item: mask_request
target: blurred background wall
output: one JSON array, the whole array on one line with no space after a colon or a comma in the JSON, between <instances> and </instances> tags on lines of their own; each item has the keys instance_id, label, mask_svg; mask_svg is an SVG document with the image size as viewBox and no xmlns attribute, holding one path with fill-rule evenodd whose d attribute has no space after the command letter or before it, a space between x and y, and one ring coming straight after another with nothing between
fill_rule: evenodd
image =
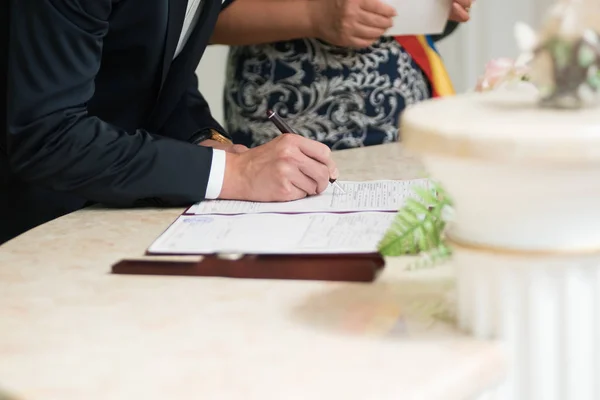
<instances>
[{"instance_id":1,"label":"blurred background wall","mask_svg":"<svg viewBox=\"0 0 600 400\"><path fill-rule=\"evenodd\" d=\"M537 27L544 13L555 0L477 0L472 10L472 18L470 22L461 26L453 35L439 44L439 49L444 59L450 75L458 92L468 90L474 86L478 77L482 72L486 62L493 58L502 57L516 57L517 49L513 31L514 24L519 21L525 22ZM222 97L225 69L225 61L228 49L226 46L210 46L203 58L198 68L199 83L200 89L209 102L214 116L222 123L223 118Z\"/></svg>"}]
</instances>

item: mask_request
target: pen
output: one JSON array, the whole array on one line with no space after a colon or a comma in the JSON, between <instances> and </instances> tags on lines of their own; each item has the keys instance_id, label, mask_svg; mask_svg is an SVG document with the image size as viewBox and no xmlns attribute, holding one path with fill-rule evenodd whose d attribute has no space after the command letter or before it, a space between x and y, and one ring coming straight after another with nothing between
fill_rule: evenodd
<instances>
[{"instance_id":1,"label":"pen","mask_svg":"<svg viewBox=\"0 0 600 400\"><path fill-rule=\"evenodd\" d=\"M299 134L294 130L274 111L269 109L266 114L268 119L277 127L282 134L286 133ZM336 179L329 178L329 181L331 184L336 186L342 193L346 193L344 191L336 181Z\"/></svg>"}]
</instances>

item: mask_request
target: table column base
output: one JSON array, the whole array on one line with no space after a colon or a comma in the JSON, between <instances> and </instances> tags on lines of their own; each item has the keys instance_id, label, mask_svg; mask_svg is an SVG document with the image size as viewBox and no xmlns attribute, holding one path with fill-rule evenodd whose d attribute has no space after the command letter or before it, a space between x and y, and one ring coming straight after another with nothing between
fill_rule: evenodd
<instances>
[{"instance_id":1,"label":"table column base","mask_svg":"<svg viewBox=\"0 0 600 400\"><path fill-rule=\"evenodd\" d=\"M509 359L509 374L505 383L499 390L496 398L504 400L600 400L600 255L535 255L523 253L513 253L455 245L454 259L457 270L458 322L461 329L481 339L499 339L505 342Z\"/></svg>"}]
</instances>

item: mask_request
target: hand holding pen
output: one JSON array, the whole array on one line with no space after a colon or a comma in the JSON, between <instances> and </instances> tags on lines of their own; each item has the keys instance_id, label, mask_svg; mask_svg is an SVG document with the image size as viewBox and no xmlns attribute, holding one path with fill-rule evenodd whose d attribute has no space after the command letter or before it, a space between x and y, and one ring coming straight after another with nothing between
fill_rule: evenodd
<instances>
[{"instance_id":1,"label":"hand holding pen","mask_svg":"<svg viewBox=\"0 0 600 400\"><path fill-rule=\"evenodd\" d=\"M223 199L272 202L279 201L290 201L321 193L326 190L329 185L330 180L337 178L339 173L329 147L322 143L304 137L300 135L290 133L279 136L264 144L239 153L227 152L225 159L225 167L222 187L219 198Z\"/></svg>"},{"instance_id":2,"label":"hand holding pen","mask_svg":"<svg viewBox=\"0 0 600 400\"><path fill-rule=\"evenodd\" d=\"M277 127L281 134L284 134L286 133L299 134L289 126L275 111L271 110L267 110L267 118ZM330 177L329 182L334 185L343 193L345 193L338 183L337 184L336 179Z\"/></svg>"}]
</instances>

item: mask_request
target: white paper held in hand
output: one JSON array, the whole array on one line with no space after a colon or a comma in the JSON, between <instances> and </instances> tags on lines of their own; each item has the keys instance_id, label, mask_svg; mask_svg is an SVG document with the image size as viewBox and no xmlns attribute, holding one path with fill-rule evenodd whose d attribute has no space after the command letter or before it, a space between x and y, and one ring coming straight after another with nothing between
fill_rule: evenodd
<instances>
[{"instance_id":1,"label":"white paper held in hand","mask_svg":"<svg viewBox=\"0 0 600 400\"><path fill-rule=\"evenodd\" d=\"M452 5L452 0L381 0L391 5L396 9L397 15L394 19L392 27L386 31L385 36L414 35L441 34L444 29L449 17Z\"/></svg>"}]
</instances>

